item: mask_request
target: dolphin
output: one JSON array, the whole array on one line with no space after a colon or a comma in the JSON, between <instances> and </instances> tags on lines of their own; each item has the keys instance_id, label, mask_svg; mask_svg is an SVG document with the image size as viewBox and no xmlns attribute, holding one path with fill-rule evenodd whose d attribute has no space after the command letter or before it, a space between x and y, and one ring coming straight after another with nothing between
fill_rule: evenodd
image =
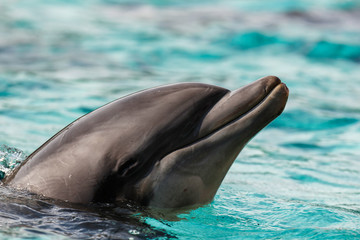
<instances>
[{"instance_id":1,"label":"dolphin","mask_svg":"<svg viewBox=\"0 0 360 240\"><path fill-rule=\"evenodd\" d=\"M269 76L260 79L233 92L220 87L199 83L180 83L144 90L113 101L83 116L71 123L44 143L3 181L6 185L50 198L76 203L131 201L141 205L162 208L180 208L206 204L211 202L230 167L248 141L282 112L286 104L289 92L285 84L277 77Z\"/></svg>"}]
</instances>

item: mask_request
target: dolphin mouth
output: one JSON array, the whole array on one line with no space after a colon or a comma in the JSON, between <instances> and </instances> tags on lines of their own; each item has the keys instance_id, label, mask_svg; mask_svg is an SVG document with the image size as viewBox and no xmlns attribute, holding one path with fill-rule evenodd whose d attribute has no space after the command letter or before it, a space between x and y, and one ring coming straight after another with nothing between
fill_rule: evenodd
<instances>
[{"instance_id":1,"label":"dolphin mouth","mask_svg":"<svg viewBox=\"0 0 360 240\"><path fill-rule=\"evenodd\" d=\"M204 118L199 131L199 137L198 141L202 138L220 131L229 125L233 124L240 121L248 116L252 114L257 116L261 115L262 119L258 119L259 117L253 119L252 125L259 125L260 129L256 130L259 131L274 119L281 114L286 104L289 95L289 91L286 85L278 78L274 76L269 76L260 79L251 84L237 90L229 92L221 99L217 102Z\"/></svg>"}]
</instances>

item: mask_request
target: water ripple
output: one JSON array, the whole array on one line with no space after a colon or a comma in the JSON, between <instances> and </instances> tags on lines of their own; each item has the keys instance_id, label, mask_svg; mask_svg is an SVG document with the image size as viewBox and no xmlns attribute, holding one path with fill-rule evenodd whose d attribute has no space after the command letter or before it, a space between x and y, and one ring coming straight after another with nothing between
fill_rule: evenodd
<instances>
[{"instance_id":1,"label":"water ripple","mask_svg":"<svg viewBox=\"0 0 360 240\"><path fill-rule=\"evenodd\" d=\"M359 227L360 165L359 161L360 145L360 67L359 23L360 5L358 0L298 1L255 1L210 0L190 1L126 0L52 1L39 0L19 1L3 0L0 5L0 99L0 172L2 177L40 145L74 119L114 99L145 88L178 82L204 82L234 89L266 75L278 75L290 88L290 97L284 113L254 138L243 151L230 170L213 203L180 216L182 220L157 219L151 214L140 214L125 207L103 206L92 207L66 206L0 187L0 236L6 238L66 239L71 238L129 238L174 237L182 239L204 239L213 238L242 239L268 238L293 239L355 239L360 237Z\"/></svg>"}]
</instances>

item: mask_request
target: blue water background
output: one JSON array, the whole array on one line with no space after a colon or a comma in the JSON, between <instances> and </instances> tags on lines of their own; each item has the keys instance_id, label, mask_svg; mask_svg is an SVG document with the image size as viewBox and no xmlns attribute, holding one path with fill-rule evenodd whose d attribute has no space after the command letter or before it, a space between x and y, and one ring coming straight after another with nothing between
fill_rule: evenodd
<instances>
[{"instance_id":1,"label":"blue water background","mask_svg":"<svg viewBox=\"0 0 360 240\"><path fill-rule=\"evenodd\" d=\"M99 0L56 1L34 0L21 1L1 0L0 5L0 145L6 144L0 150L1 169L9 169L5 159L15 162L34 150L68 123L108 102L132 92L165 84L181 82L202 82L234 89L267 75L276 75L286 83L291 91L285 112L251 141L236 160L211 204L179 216L183 220L171 221L142 216L146 228L128 226L125 230L133 237L143 236L145 231L158 230L180 239L360 239L360 9L360 2L356 0L322 0L318 1L260 0L141 1ZM0 187L0 237L10 239L100 238L112 237L118 231L122 220L100 216L96 213L59 207L55 204L39 208L49 202L30 202L31 197L19 195ZM19 213L26 210L35 213L25 216ZM21 210L10 212L6 210L15 206ZM19 204L15 199L27 199ZM89 223L98 224L88 228Z\"/></svg>"}]
</instances>

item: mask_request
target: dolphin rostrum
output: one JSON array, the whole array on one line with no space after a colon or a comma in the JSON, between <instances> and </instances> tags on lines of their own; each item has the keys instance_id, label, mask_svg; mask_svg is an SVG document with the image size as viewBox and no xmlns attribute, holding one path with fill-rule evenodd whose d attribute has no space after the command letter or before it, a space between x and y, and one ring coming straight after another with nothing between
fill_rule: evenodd
<instances>
[{"instance_id":1,"label":"dolphin rostrum","mask_svg":"<svg viewBox=\"0 0 360 240\"><path fill-rule=\"evenodd\" d=\"M235 91L200 83L181 83L145 90L113 101L74 121L51 138L30 155L15 171L4 180L5 184L20 189L24 189L43 196L75 203L110 202L130 200L145 206L151 206L163 208L174 208L187 207L211 202L227 172L239 153L250 139L283 111L288 97L288 88L276 77L268 76Z\"/></svg>"}]
</instances>

